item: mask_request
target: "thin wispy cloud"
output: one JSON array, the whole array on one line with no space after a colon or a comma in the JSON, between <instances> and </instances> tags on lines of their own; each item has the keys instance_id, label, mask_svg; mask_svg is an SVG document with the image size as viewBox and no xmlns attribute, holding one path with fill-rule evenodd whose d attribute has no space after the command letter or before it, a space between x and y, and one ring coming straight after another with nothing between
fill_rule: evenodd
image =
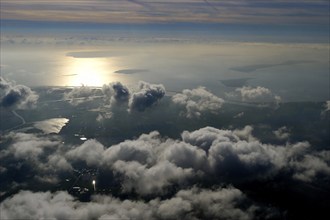
<instances>
[{"instance_id":1,"label":"thin wispy cloud","mask_svg":"<svg viewBox=\"0 0 330 220\"><path fill-rule=\"evenodd\" d=\"M127 2L135 4L144 8L148 10L153 10L153 7L152 7L148 4L142 1L131 0L127 0Z\"/></svg>"},{"instance_id":2,"label":"thin wispy cloud","mask_svg":"<svg viewBox=\"0 0 330 220\"><path fill-rule=\"evenodd\" d=\"M218 12L219 11L217 7L216 7L208 1L207 0L203 0L205 3L207 5L215 11Z\"/></svg>"},{"instance_id":3,"label":"thin wispy cloud","mask_svg":"<svg viewBox=\"0 0 330 220\"><path fill-rule=\"evenodd\" d=\"M95 22L104 23L158 23L193 22L202 23L206 22L219 23L236 23L259 24L319 24L324 25L329 23L328 1L317 0L312 2L295 0L290 2L277 0L275 1L258 1L254 0L250 1L237 0L231 1L217 1L203 0L199 1L193 0L169 1L164 2L144 0L110 1L100 0L90 1L92 0L77 1L73 0L69 1L51 1L47 0L39 1L34 0L26 1L15 1L3 0L1 3L1 11L2 19L26 20L33 21L39 20L48 21Z\"/></svg>"}]
</instances>

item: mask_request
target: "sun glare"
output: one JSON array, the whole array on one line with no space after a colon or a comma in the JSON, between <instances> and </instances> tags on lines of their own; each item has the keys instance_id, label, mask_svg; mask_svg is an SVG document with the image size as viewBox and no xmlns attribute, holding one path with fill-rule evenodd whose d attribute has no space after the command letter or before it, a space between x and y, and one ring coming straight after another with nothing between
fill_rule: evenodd
<instances>
[{"instance_id":1,"label":"sun glare","mask_svg":"<svg viewBox=\"0 0 330 220\"><path fill-rule=\"evenodd\" d=\"M82 85L91 86L101 86L105 83L111 81L111 76L114 70L110 63L108 59L104 58L71 58L70 65L69 63L68 68L66 71L65 76L68 77L67 85L72 86L78 86Z\"/></svg>"}]
</instances>

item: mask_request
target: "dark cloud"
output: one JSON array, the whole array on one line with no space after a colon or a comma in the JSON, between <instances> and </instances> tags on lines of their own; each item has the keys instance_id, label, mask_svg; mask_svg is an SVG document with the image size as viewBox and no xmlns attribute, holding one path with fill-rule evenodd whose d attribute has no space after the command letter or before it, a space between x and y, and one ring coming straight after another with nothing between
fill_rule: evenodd
<instances>
[{"instance_id":1,"label":"dark cloud","mask_svg":"<svg viewBox=\"0 0 330 220\"><path fill-rule=\"evenodd\" d=\"M112 89L113 88L115 93L114 96L115 100L118 102L124 101L128 101L130 94L130 93L127 87L122 85L121 83L116 83L112 85Z\"/></svg>"},{"instance_id":2,"label":"dark cloud","mask_svg":"<svg viewBox=\"0 0 330 220\"><path fill-rule=\"evenodd\" d=\"M224 102L224 100L214 95L208 91L203 87L198 87L200 88L192 89L193 90L186 89L172 97L172 100L174 103L184 107L185 111L181 113L186 116L188 118L199 117L205 112L210 112L214 114L218 114Z\"/></svg>"},{"instance_id":3,"label":"dark cloud","mask_svg":"<svg viewBox=\"0 0 330 220\"><path fill-rule=\"evenodd\" d=\"M253 179L267 178L268 175L274 175L284 169L292 171L294 177L307 173L311 175L308 179L300 178L300 180L310 180L314 178L319 174L328 174L329 166L326 157L321 157L312 151L308 142L301 142L294 144L287 144L284 146L277 146L262 143L252 136L252 127L248 126L241 130L221 130L210 127L203 128L192 132L183 132L182 137L183 141L205 150L208 156L207 160L211 170L221 176L224 175L232 181L238 179L242 180L246 178ZM313 160L316 164L311 164Z\"/></svg>"},{"instance_id":4,"label":"dark cloud","mask_svg":"<svg viewBox=\"0 0 330 220\"><path fill-rule=\"evenodd\" d=\"M165 89L163 85L159 84L150 84L146 82L141 81L139 84L139 91L133 93L130 98L129 103L129 110L138 111L143 111L147 108L150 107L155 104L161 99L165 96Z\"/></svg>"},{"instance_id":5,"label":"dark cloud","mask_svg":"<svg viewBox=\"0 0 330 220\"><path fill-rule=\"evenodd\" d=\"M24 109L31 108L35 106L39 97L37 94L28 87L23 85L16 85L12 83L7 81L1 77L0 78L0 103L2 107L7 108L13 108Z\"/></svg>"},{"instance_id":6,"label":"dark cloud","mask_svg":"<svg viewBox=\"0 0 330 220\"><path fill-rule=\"evenodd\" d=\"M132 92L124 85L119 82L111 83L103 85L101 93L96 89L87 86L75 87L71 91L64 94L64 99L68 100L72 105L76 105L92 101L94 98L98 98L102 97L106 100L105 104L98 107L108 107L107 111L111 111L118 107L127 105L129 111L143 111L148 108L154 105L159 101L165 96L165 89L163 85L159 84L151 84L144 81L139 82L139 87L137 91Z\"/></svg>"},{"instance_id":7,"label":"dark cloud","mask_svg":"<svg viewBox=\"0 0 330 220\"><path fill-rule=\"evenodd\" d=\"M106 98L110 100L110 102L116 101L114 102L121 103L128 102L130 96L130 92L128 88L120 83L121 82L114 82L116 83L111 83L107 85L105 84L103 85L102 90L102 91Z\"/></svg>"}]
</instances>

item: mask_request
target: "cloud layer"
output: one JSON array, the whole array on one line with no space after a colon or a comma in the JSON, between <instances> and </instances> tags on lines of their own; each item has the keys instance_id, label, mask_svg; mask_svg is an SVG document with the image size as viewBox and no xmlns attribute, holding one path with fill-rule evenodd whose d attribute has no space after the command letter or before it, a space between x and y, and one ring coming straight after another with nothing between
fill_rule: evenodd
<instances>
[{"instance_id":1,"label":"cloud layer","mask_svg":"<svg viewBox=\"0 0 330 220\"><path fill-rule=\"evenodd\" d=\"M138 126L138 133L131 133L119 140L90 139L83 142L62 134L26 133L22 132L34 132L33 128L6 133L2 136L0 154L1 213L3 218L69 218L96 219L119 218L156 219L279 219L278 215L285 212L280 203L291 196L293 191L311 204L320 195L328 190L327 182L330 175L330 152L326 147L314 145L311 138L309 143L302 138L295 138L295 125L269 124L268 131L271 141L258 133L263 125L256 124L252 126L242 122L237 126L218 125L218 128L202 125L204 116L215 115L221 112L226 117L227 112L222 109L231 108L238 111L231 114L231 117L238 116L232 120L243 120L255 113L253 109L246 108L243 115L241 108L235 108L202 87L182 91L171 97L165 97L165 89L163 85L140 82L139 88L129 88L120 83L105 84L102 89L94 89L82 86L65 93L64 98L74 105L62 104L73 109L86 109L74 106L88 102L84 107L93 108L91 122L96 114L113 112L115 118L96 123L98 127L104 124L114 129L105 132L129 133L143 122L160 123L159 130L151 126L142 132ZM275 95L268 89L262 87L244 88L235 91L240 99L257 99L261 97L275 100ZM88 203L83 203L81 198L72 192L72 186L91 187L91 179L96 180L97 191L90 191L92 196ZM56 122L47 120L34 122L33 126L58 131L68 120L64 118L52 118ZM166 136L173 131L166 127L166 133L162 129L168 116L172 121L174 127L180 126L178 122L198 121L198 125L186 126L175 131L173 136ZM130 121L139 115L146 118L134 124ZM285 198L276 200L272 198L272 193ZM122 129L119 124L128 123L129 128ZM72 116L65 129L75 120ZM320 110L317 106L315 113L318 118ZM63 95L62 90L56 97ZM278 211L272 207L280 207Z\"/></svg>"},{"instance_id":2,"label":"cloud layer","mask_svg":"<svg viewBox=\"0 0 330 220\"><path fill-rule=\"evenodd\" d=\"M1 9L1 13L4 19L11 19L33 21L51 21L107 23L173 23L177 22L220 23L277 24L327 24L327 12L322 9L328 6L326 1L321 0L309 1L293 0L289 3L277 0L272 2L253 0L247 2L243 0L234 0L229 2L219 1L195 1L191 0L173 1L162 2L145 0L135 1L121 1L117 0L109 1L96 0L74 1L58 1L56 5L51 0L41 1L31 0L24 4L20 2L14 1L4 0ZM92 6L93 10L89 10Z\"/></svg>"},{"instance_id":3,"label":"cloud layer","mask_svg":"<svg viewBox=\"0 0 330 220\"><path fill-rule=\"evenodd\" d=\"M284 182L286 186L315 184L330 176L330 154L328 150L316 150L309 142L286 143L279 145L264 143L253 136L253 126L247 126L241 129L230 130L205 127L195 130L182 132L181 138L168 138L155 131L141 135L136 138L126 140L114 145L106 146L93 138L81 144L72 144L64 143L59 135L32 134L12 132L3 137L4 145L0 152L0 179L5 180L1 184L4 190L1 194L18 189L25 189L6 199L1 203L2 217L15 218L79 218L84 219L97 218L101 219L114 218L158 219L266 219L278 216L278 210L249 198L239 186L249 183L266 183L280 181L274 190ZM57 186L66 178L75 176L78 169L97 169L96 179L99 192L94 194L88 203L80 202L66 192L29 192L37 186L43 186L46 191ZM280 137L289 131L281 126L277 131ZM110 189L112 193L98 194L104 189ZM320 188L324 187L321 183Z\"/></svg>"},{"instance_id":4,"label":"cloud layer","mask_svg":"<svg viewBox=\"0 0 330 220\"><path fill-rule=\"evenodd\" d=\"M193 188L177 192L172 198L163 200L157 198L147 202L130 200L120 200L111 196L105 196L97 195L92 198L91 202L87 203L83 203L76 200L66 192L61 191L52 193L50 192L40 192L34 193L30 191L22 191L11 198L4 201L1 205L1 216L5 219L38 219L42 218L69 219L157 219L240 219L244 220L253 219L260 207L251 203L241 191L232 187L228 188L217 188L213 190L201 189L194 187Z\"/></svg>"},{"instance_id":5,"label":"cloud layer","mask_svg":"<svg viewBox=\"0 0 330 220\"><path fill-rule=\"evenodd\" d=\"M29 167L37 180L43 182L51 182L56 183L61 175L66 172L72 172L73 168L79 164L87 167L101 169L103 174L110 174L117 177L111 181L119 181L122 193L135 193L142 196L167 195L174 186L187 186L197 182L203 185L207 180L212 180L213 184L228 183L241 183L248 180L255 181L272 179L278 175L285 174L288 180L297 180L305 182L312 182L321 176L330 175L330 158L328 157L329 151L313 151L308 142L300 142L293 144L288 143L280 146L262 143L252 135L253 129L250 125L240 130L223 130L210 127L206 127L193 131L184 131L179 139L164 138L156 131L142 135L136 139L125 141L107 148L97 141L92 139L85 142L81 145L70 147L63 145L60 140L47 138L31 134L17 133L11 133L3 138L12 140L7 149L1 151L0 159L4 161L3 170L12 172L12 166L18 161ZM16 172L21 172L19 168L15 168Z\"/></svg>"}]
</instances>

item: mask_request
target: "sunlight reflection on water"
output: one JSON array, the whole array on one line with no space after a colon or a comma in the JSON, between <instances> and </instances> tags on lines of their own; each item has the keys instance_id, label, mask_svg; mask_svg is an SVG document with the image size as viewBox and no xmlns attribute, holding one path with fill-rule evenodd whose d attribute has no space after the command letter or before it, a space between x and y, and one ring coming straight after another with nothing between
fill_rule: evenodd
<instances>
[{"instance_id":1,"label":"sunlight reflection on water","mask_svg":"<svg viewBox=\"0 0 330 220\"><path fill-rule=\"evenodd\" d=\"M43 121L39 121L34 123L34 127L44 132L45 134L56 133L56 134L60 132L63 127L69 122L69 119L65 118L51 118L53 119L48 119Z\"/></svg>"},{"instance_id":2,"label":"sunlight reflection on water","mask_svg":"<svg viewBox=\"0 0 330 220\"><path fill-rule=\"evenodd\" d=\"M116 70L112 61L108 58L79 58L65 57L67 63L64 68L61 72L63 73L63 77L65 80L64 85L75 86L86 85L89 86L102 86L106 82L110 82L114 80L113 73Z\"/></svg>"}]
</instances>

